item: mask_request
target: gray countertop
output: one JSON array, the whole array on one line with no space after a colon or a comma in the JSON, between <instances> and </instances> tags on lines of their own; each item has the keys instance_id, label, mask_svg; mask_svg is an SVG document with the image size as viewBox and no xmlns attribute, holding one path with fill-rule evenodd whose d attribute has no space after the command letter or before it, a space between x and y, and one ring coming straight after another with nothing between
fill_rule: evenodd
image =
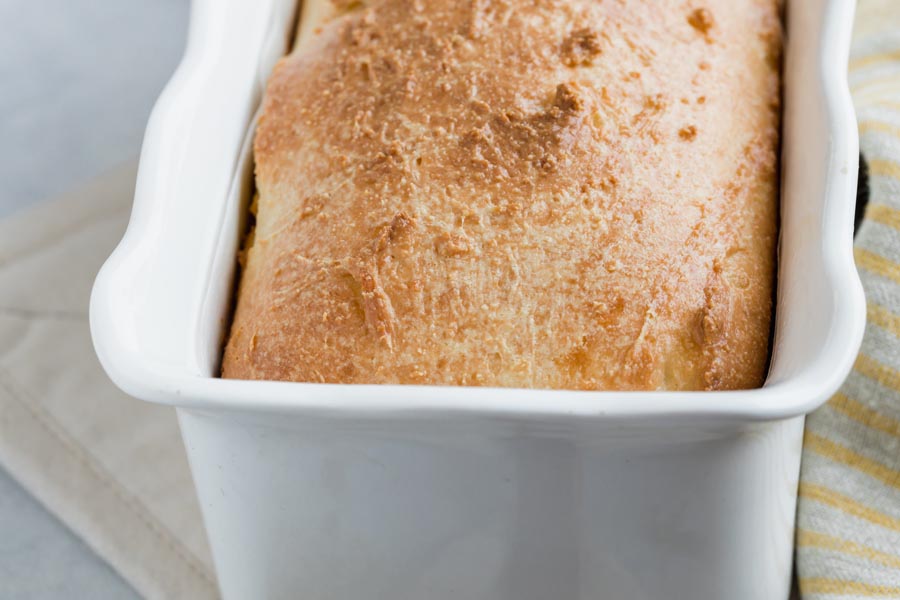
<instances>
[{"instance_id":1,"label":"gray countertop","mask_svg":"<svg viewBox=\"0 0 900 600\"><path fill-rule=\"evenodd\" d=\"M188 13L188 0L0 0L0 21L6 25L0 40L0 149L0 219L90 179L138 154L146 120L157 96L176 65L183 49ZM133 598L137 595L120 577L0 469L0 598L43 599L68 598Z\"/></svg>"},{"instance_id":2,"label":"gray countertop","mask_svg":"<svg viewBox=\"0 0 900 600\"><path fill-rule=\"evenodd\" d=\"M0 177L5 185L0 200L0 216L60 193L138 154L145 123L156 97L177 64L183 49L188 13L188 0L35 0L28 2L0 0L0 21L6 25L0 40Z\"/></svg>"}]
</instances>

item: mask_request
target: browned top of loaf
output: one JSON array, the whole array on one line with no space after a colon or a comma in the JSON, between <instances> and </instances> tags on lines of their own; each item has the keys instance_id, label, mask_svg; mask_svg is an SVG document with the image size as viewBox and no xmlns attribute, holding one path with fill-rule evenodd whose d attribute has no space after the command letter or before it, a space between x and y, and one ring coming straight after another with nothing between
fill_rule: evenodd
<instances>
[{"instance_id":1,"label":"browned top of loaf","mask_svg":"<svg viewBox=\"0 0 900 600\"><path fill-rule=\"evenodd\" d=\"M776 242L780 29L778 0L375 0L347 3L278 64L268 84L255 144L259 204L255 239L249 250L223 366L223 377L321 382L471 385L571 389L728 389L760 386L766 369Z\"/></svg>"}]
</instances>

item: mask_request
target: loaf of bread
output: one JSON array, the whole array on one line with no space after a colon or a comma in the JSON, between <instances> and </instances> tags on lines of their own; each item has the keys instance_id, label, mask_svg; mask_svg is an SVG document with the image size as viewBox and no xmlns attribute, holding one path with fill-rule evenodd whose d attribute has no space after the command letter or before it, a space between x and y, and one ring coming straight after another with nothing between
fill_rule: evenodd
<instances>
[{"instance_id":1,"label":"loaf of bread","mask_svg":"<svg viewBox=\"0 0 900 600\"><path fill-rule=\"evenodd\" d=\"M295 49L278 63L268 84L254 145L258 196L255 230L247 242L234 319L224 353L222 375L227 378L382 384L430 384L602 390L711 390L753 388L763 383L768 359L777 232L781 30L780 0L307 0Z\"/></svg>"}]
</instances>

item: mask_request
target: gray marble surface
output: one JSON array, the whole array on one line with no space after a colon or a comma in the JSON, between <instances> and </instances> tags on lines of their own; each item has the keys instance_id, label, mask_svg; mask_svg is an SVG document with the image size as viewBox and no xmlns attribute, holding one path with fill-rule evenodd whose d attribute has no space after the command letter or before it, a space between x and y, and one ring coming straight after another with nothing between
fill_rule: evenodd
<instances>
[{"instance_id":1,"label":"gray marble surface","mask_svg":"<svg viewBox=\"0 0 900 600\"><path fill-rule=\"evenodd\" d=\"M176 65L184 47L189 0L0 0L0 23L4 23L0 49L0 219L88 180L138 154L145 124L156 97ZM135 591L0 468L0 598L33 599L82 598L135 598Z\"/></svg>"},{"instance_id":2,"label":"gray marble surface","mask_svg":"<svg viewBox=\"0 0 900 600\"><path fill-rule=\"evenodd\" d=\"M0 23L4 24L0 45L0 180L4 183L0 198L0 217L86 181L138 153L146 119L159 92L178 62L183 49L188 13L187 0L0 0Z\"/></svg>"},{"instance_id":3,"label":"gray marble surface","mask_svg":"<svg viewBox=\"0 0 900 600\"><path fill-rule=\"evenodd\" d=\"M72 598L117 599L137 598L137 594L116 573L58 521L46 511L4 472L0 471L0 571L0 598L17 599L53 599Z\"/></svg>"}]
</instances>

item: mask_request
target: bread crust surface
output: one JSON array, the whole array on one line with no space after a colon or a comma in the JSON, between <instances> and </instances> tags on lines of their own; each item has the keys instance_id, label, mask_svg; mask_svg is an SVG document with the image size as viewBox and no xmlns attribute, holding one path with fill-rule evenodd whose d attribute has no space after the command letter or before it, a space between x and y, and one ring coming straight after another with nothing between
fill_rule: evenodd
<instances>
[{"instance_id":1,"label":"bread crust surface","mask_svg":"<svg viewBox=\"0 0 900 600\"><path fill-rule=\"evenodd\" d=\"M259 205L222 368L223 377L314 382L428 384L600 390L709 390L754 388L762 384L767 366L776 248L781 34L779 2L772 0L416 0L374 0L330 5L320 26L306 28L293 52L278 63L269 81L254 145Z\"/></svg>"}]
</instances>

